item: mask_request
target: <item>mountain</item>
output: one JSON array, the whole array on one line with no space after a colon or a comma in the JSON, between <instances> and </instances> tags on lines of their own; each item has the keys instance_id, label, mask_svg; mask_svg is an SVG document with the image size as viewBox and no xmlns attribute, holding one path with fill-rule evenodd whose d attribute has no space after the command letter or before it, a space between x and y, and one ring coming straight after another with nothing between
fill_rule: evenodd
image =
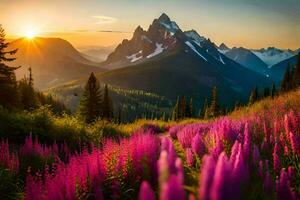
<instances>
[{"instance_id":1,"label":"mountain","mask_svg":"<svg viewBox=\"0 0 300 200\"><path fill-rule=\"evenodd\" d=\"M295 65L296 65L297 61L297 55L295 55L278 63L269 67L267 71L268 74L274 79L276 83L280 83L283 78L283 77L288 65L289 66L290 64L290 68Z\"/></svg>"},{"instance_id":2,"label":"mountain","mask_svg":"<svg viewBox=\"0 0 300 200\"><path fill-rule=\"evenodd\" d=\"M166 14L162 14L159 18L154 20L147 30L143 30L139 25L135 30L132 39L123 41L108 57L104 64L106 68L115 69L98 75L101 81L124 88L130 88L152 92L174 100L180 95L192 96L198 105L202 103L206 97L210 97L210 91L213 86L218 86L220 98L223 104L230 105L234 105L236 100L245 101L248 97L251 89L256 85L262 87L271 85L270 81L264 76L245 67L230 59L218 51L218 47L211 41L200 35L194 30L183 32L175 22L171 20Z\"/></svg>"},{"instance_id":3,"label":"mountain","mask_svg":"<svg viewBox=\"0 0 300 200\"><path fill-rule=\"evenodd\" d=\"M267 69L267 64L262 61L259 57L254 54L254 53L247 49L242 47L238 48L234 47L235 48L229 49L227 48L224 53L224 46L221 51L223 51L225 56L226 55L229 58L246 67L248 67L247 68L260 73L264 73Z\"/></svg>"},{"instance_id":4,"label":"mountain","mask_svg":"<svg viewBox=\"0 0 300 200\"><path fill-rule=\"evenodd\" d=\"M109 46L105 47L101 46L83 46L85 47L81 47L77 49L82 53L83 57L87 58L89 60L96 62L102 62L106 60L108 55L114 50L115 46Z\"/></svg>"},{"instance_id":5,"label":"mountain","mask_svg":"<svg viewBox=\"0 0 300 200\"><path fill-rule=\"evenodd\" d=\"M284 50L273 47L267 47L269 48L264 48L257 50L252 50L253 53L257 56L269 66L276 64L293 56L296 55L299 50L294 51L290 50Z\"/></svg>"},{"instance_id":6,"label":"mountain","mask_svg":"<svg viewBox=\"0 0 300 200\"><path fill-rule=\"evenodd\" d=\"M23 38L21 38L10 43L9 49L18 49L16 56L17 60L9 64L16 66L22 66L16 72L17 78L21 78L28 75L28 68L31 67L33 72L34 77L35 85L38 89L42 89L53 86L60 83L79 78L92 72L100 72L104 69L99 68L97 63L91 61L83 57L70 43L65 40L57 38L35 38L31 40Z\"/></svg>"},{"instance_id":7,"label":"mountain","mask_svg":"<svg viewBox=\"0 0 300 200\"><path fill-rule=\"evenodd\" d=\"M218 47L218 49L221 53L225 53L231 49L223 43Z\"/></svg>"}]
</instances>

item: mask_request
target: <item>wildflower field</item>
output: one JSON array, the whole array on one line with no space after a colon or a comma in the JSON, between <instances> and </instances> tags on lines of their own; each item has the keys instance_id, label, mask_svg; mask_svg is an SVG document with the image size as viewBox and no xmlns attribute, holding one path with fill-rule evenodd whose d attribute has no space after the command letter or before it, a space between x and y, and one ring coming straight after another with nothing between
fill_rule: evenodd
<instances>
[{"instance_id":1,"label":"wildflower field","mask_svg":"<svg viewBox=\"0 0 300 200\"><path fill-rule=\"evenodd\" d=\"M251 106L236 110L231 115L208 121L189 120L182 122L143 121L118 127L126 137L121 135L112 139L104 138L99 142L86 142L77 149L69 148L67 142L42 143L37 136L28 135L23 143L17 144L4 138L0 143L0 189L1 199L69 199L131 199L150 200L159 199L163 200L200 199L277 199L282 200L299 199L300 189L300 89L278 97L274 99L266 99Z\"/></svg>"}]
</instances>

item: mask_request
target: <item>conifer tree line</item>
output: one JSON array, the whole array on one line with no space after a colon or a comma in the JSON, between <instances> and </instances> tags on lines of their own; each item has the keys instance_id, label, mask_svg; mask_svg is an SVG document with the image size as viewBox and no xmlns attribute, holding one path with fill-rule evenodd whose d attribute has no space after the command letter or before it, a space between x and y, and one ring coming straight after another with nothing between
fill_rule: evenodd
<instances>
[{"instance_id":1,"label":"conifer tree line","mask_svg":"<svg viewBox=\"0 0 300 200\"><path fill-rule=\"evenodd\" d=\"M188 102L188 104L185 96L179 97L178 97L172 113L172 120L180 120L186 118L199 117L197 118L206 119L216 117L222 115L226 113L226 109L222 108L219 104L218 99L218 92L217 87L213 87L211 92L211 96L209 104L207 98L205 100L202 108L199 109L198 115L194 114L193 101L191 97Z\"/></svg>"},{"instance_id":2,"label":"conifer tree line","mask_svg":"<svg viewBox=\"0 0 300 200\"><path fill-rule=\"evenodd\" d=\"M281 92L286 92L294 89L300 86L300 53L299 51L297 58L297 62L295 66L291 66L289 62L287 67L282 81L280 87Z\"/></svg>"},{"instance_id":3,"label":"conifer tree line","mask_svg":"<svg viewBox=\"0 0 300 200\"><path fill-rule=\"evenodd\" d=\"M33 73L31 68L29 66L28 73L28 77L24 76L24 78L19 81L16 80L15 70L16 70L20 67L11 67L6 64L17 59L13 56L17 53L17 49L11 50L7 50L9 43L5 39L5 31L0 24L0 92L0 106L1 106L7 109L28 110L32 110L37 108L43 105L48 105L52 108L55 113L59 113L67 111L66 107L60 102L56 100L50 95L46 95L42 93L35 90L34 87Z\"/></svg>"},{"instance_id":4,"label":"conifer tree line","mask_svg":"<svg viewBox=\"0 0 300 200\"><path fill-rule=\"evenodd\" d=\"M108 86L106 84L102 95L100 84L96 77L92 72L85 86L84 91L79 104L78 111L79 116L83 118L82 119L88 123L94 122L98 119L104 119L109 121L114 119L113 110L113 103L110 97L109 96ZM121 112L120 110L118 116L118 120L121 121Z\"/></svg>"},{"instance_id":5,"label":"conifer tree line","mask_svg":"<svg viewBox=\"0 0 300 200\"><path fill-rule=\"evenodd\" d=\"M279 88L277 89L274 83L272 84L271 89L269 88L264 88L264 89L260 95L256 86L252 91L251 91L249 99L248 104L251 105L257 101L270 96L273 98L275 96L279 93L282 93L287 92L296 88L300 86L300 53L298 53L297 60L297 62L295 66L291 66L289 62L288 64L282 80Z\"/></svg>"}]
</instances>

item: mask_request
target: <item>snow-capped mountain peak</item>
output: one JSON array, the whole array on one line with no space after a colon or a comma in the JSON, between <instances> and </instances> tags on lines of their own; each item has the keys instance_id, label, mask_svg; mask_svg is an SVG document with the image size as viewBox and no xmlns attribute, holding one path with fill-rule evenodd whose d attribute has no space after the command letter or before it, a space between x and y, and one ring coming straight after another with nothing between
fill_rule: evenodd
<instances>
[{"instance_id":1,"label":"snow-capped mountain peak","mask_svg":"<svg viewBox=\"0 0 300 200\"><path fill-rule=\"evenodd\" d=\"M184 32L186 36L192 39L197 45L201 46L201 43L205 41L206 39L205 37L201 36L194 30L188 30L190 31L186 31Z\"/></svg>"}]
</instances>

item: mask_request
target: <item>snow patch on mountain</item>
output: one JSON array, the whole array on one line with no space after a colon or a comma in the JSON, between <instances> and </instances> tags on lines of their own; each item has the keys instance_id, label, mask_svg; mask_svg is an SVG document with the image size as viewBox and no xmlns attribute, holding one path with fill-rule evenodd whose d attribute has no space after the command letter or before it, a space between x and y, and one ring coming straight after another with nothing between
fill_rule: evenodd
<instances>
[{"instance_id":1,"label":"snow patch on mountain","mask_svg":"<svg viewBox=\"0 0 300 200\"><path fill-rule=\"evenodd\" d=\"M178 24L177 26L176 22L171 21L171 23L160 22L160 24L161 24L172 34L170 35L174 35L179 29Z\"/></svg>"},{"instance_id":2,"label":"snow patch on mountain","mask_svg":"<svg viewBox=\"0 0 300 200\"><path fill-rule=\"evenodd\" d=\"M129 56L127 56L125 57L131 61L129 62L133 62L132 63L137 61L143 58L142 51L141 49L140 51L136 53Z\"/></svg>"},{"instance_id":3,"label":"snow patch on mountain","mask_svg":"<svg viewBox=\"0 0 300 200\"><path fill-rule=\"evenodd\" d=\"M206 40L206 38L199 35L196 31L192 30L188 31L187 32L186 30L185 35L193 40L197 45L201 47L201 43Z\"/></svg>"},{"instance_id":4,"label":"snow patch on mountain","mask_svg":"<svg viewBox=\"0 0 300 200\"><path fill-rule=\"evenodd\" d=\"M219 52L223 54L227 53L230 49L226 49L222 50L223 49L218 49Z\"/></svg>"},{"instance_id":5,"label":"snow patch on mountain","mask_svg":"<svg viewBox=\"0 0 300 200\"><path fill-rule=\"evenodd\" d=\"M206 61L208 60L204 57L204 56L199 53L193 45L194 44L192 44L188 41L187 41L184 43L188 46L196 53Z\"/></svg>"},{"instance_id":6,"label":"snow patch on mountain","mask_svg":"<svg viewBox=\"0 0 300 200\"><path fill-rule=\"evenodd\" d=\"M155 51L147 56L147 58L151 58L158 55L164 51L163 44L156 43L156 47Z\"/></svg>"},{"instance_id":7,"label":"snow patch on mountain","mask_svg":"<svg viewBox=\"0 0 300 200\"><path fill-rule=\"evenodd\" d=\"M295 55L292 51L284 50L273 48L268 48L266 49L256 50L252 50L253 53L257 56L269 66L269 68L273 65L274 65Z\"/></svg>"},{"instance_id":8,"label":"snow patch on mountain","mask_svg":"<svg viewBox=\"0 0 300 200\"><path fill-rule=\"evenodd\" d=\"M226 65L224 61L223 60L221 55L219 55L219 60L225 65Z\"/></svg>"},{"instance_id":9,"label":"snow patch on mountain","mask_svg":"<svg viewBox=\"0 0 300 200\"><path fill-rule=\"evenodd\" d=\"M142 34L142 38L141 36L142 40L145 40L149 42L149 43L153 43L147 36L143 35Z\"/></svg>"}]
</instances>

